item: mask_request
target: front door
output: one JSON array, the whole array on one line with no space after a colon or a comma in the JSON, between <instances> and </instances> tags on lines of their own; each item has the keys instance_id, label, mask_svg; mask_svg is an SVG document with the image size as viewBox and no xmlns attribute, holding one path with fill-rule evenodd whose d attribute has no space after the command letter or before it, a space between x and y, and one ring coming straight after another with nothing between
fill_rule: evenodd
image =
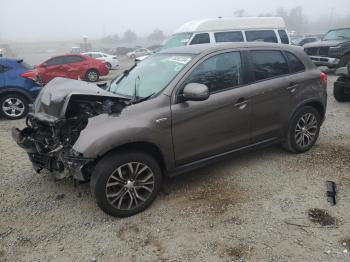
<instances>
[{"instance_id":1,"label":"front door","mask_svg":"<svg viewBox=\"0 0 350 262\"><path fill-rule=\"evenodd\" d=\"M250 141L250 125L251 105L249 99L249 90L242 86L242 65L240 52L227 52L210 56L193 70L181 86L182 90L187 83L200 83L208 86L210 93L210 97L204 101L181 101L172 105L172 128L176 165L181 165L229 151L233 149L248 145Z\"/></svg>"}]
</instances>

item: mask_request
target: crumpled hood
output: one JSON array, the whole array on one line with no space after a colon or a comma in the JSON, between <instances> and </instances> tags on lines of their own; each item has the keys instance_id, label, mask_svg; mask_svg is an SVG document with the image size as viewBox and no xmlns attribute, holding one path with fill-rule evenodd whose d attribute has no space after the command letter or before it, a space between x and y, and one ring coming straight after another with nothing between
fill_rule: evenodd
<instances>
[{"instance_id":1,"label":"crumpled hood","mask_svg":"<svg viewBox=\"0 0 350 262\"><path fill-rule=\"evenodd\" d=\"M122 100L129 100L102 89L95 84L93 84L81 81L63 78L56 78L52 80L45 86L42 89L35 101L33 111L34 116L40 120L55 121L59 119L64 118L66 110L70 100L75 96L81 96L101 98L105 97L113 99Z\"/></svg>"},{"instance_id":2,"label":"crumpled hood","mask_svg":"<svg viewBox=\"0 0 350 262\"><path fill-rule=\"evenodd\" d=\"M350 42L346 40L328 40L326 41L320 41L309 43L304 45L304 48L323 47L331 47L336 46L345 42Z\"/></svg>"}]
</instances>

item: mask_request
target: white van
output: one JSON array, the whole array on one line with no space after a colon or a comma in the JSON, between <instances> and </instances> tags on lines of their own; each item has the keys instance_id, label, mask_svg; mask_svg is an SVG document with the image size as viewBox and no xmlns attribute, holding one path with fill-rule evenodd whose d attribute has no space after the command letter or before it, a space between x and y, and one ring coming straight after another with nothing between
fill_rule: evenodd
<instances>
[{"instance_id":1,"label":"white van","mask_svg":"<svg viewBox=\"0 0 350 262\"><path fill-rule=\"evenodd\" d=\"M198 44L228 42L241 42L258 41L287 44L290 44L290 39L287 32L284 20L280 17L240 17L238 18L222 18L198 20L188 22L183 25L167 40L165 42L162 49L181 46Z\"/></svg>"}]
</instances>

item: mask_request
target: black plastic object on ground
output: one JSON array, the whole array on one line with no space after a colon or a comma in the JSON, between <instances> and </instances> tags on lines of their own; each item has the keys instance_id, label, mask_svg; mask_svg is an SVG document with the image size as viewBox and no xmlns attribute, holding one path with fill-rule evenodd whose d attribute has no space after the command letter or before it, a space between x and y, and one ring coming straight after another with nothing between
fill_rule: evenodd
<instances>
[{"instance_id":1,"label":"black plastic object on ground","mask_svg":"<svg viewBox=\"0 0 350 262\"><path fill-rule=\"evenodd\" d=\"M335 182L331 181L326 181L327 189L327 195L328 203L329 201L332 205L336 205L336 186Z\"/></svg>"}]
</instances>

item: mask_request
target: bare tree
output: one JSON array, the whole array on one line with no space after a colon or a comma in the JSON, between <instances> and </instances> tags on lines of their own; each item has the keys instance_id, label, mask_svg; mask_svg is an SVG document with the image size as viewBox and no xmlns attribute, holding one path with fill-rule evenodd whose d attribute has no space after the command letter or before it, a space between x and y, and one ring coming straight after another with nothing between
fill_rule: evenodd
<instances>
[{"instance_id":1,"label":"bare tree","mask_svg":"<svg viewBox=\"0 0 350 262\"><path fill-rule=\"evenodd\" d=\"M131 43L137 40L138 37L137 36L135 32L129 29L130 30L125 31L123 37L123 42L130 43Z\"/></svg>"},{"instance_id":2,"label":"bare tree","mask_svg":"<svg viewBox=\"0 0 350 262\"><path fill-rule=\"evenodd\" d=\"M234 16L237 17L241 17L245 16L245 10L243 9L238 9L234 11Z\"/></svg>"},{"instance_id":3,"label":"bare tree","mask_svg":"<svg viewBox=\"0 0 350 262\"><path fill-rule=\"evenodd\" d=\"M149 40L155 42L160 42L165 39L165 37L163 31L159 29L155 29L148 37Z\"/></svg>"}]
</instances>

